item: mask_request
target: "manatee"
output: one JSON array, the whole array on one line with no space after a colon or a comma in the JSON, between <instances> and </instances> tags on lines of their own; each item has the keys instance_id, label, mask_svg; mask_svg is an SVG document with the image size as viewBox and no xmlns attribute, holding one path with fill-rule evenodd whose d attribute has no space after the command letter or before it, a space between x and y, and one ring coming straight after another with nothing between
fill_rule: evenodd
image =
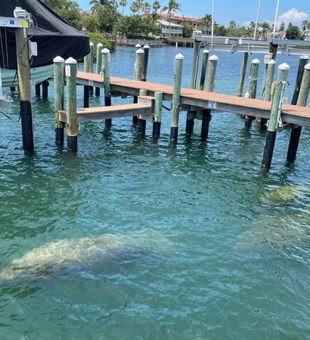
<instances>
[{"instance_id":1,"label":"manatee","mask_svg":"<svg viewBox=\"0 0 310 340\"><path fill-rule=\"evenodd\" d=\"M298 246L302 246L302 244L308 240L310 233L309 225L310 219L310 215L307 213L290 213L280 216L265 216L258 220L253 221L247 225L248 229L238 235L236 241L234 248L235 251L242 252L255 251L260 250L267 246L276 249L282 249L286 247Z\"/></svg>"},{"instance_id":2,"label":"manatee","mask_svg":"<svg viewBox=\"0 0 310 340\"><path fill-rule=\"evenodd\" d=\"M285 185L273 189L264 191L262 195L260 197L260 202L268 204L268 203L275 204L284 204L292 202L296 197L298 193L298 189L292 185Z\"/></svg>"},{"instance_id":3,"label":"manatee","mask_svg":"<svg viewBox=\"0 0 310 340\"><path fill-rule=\"evenodd\" d=\"M5 267L0 274L0 282L17 281L26 281L40 279L46 279L52 276L59 276L81 271L86 270L101 269L112 264L119 263L130 258L159 250L164 250L170 247L166 239L155 237L149 234L142 235L121 235L106 234L95 237L85 237L77 239L65 239L47 243L30 251L21 257L14 260Z\"/></svg>"}]
</instances>

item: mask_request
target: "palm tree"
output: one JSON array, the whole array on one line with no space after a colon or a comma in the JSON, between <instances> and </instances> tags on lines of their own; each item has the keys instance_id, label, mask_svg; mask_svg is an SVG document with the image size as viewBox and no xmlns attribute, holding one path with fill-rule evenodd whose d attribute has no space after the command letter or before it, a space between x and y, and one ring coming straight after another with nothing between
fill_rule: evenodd
<instances>
[{"instance_id":1,"label":"palm tree","mask_svg":"<svg viewBox=\"0 0 310 340\"><path fill-rule=\"evenodd\" d=\"M101 6L105 6L110 5L110 1L108 0L91 0L90 3L91 8L91 12L93 13L97 12L98 8Z\"/></svg>"},{"instance_id":2,"label":"palm tree","mask_svg":"<svg viewBox=\"0 0 310 340\"><path fill-rule=\"evenodd\" d=\"M157 12L160 8L161 6L159 2L160 1L155 0L152 5L153 11L154 9L155 14L157 14Z\"/></svg>"},{"instance_id":3,"label":"palm tree","mask_svg":"<svg viewBox=\"0 0 310 340\"><path fill-rule=\"evenodd\" d=\"M143 6L143 11L145 14L149 14L151 10L151 6L149 2L145 2Z\"/></svg>"},{"instance_id":4,"label":"palm tree","mask_svg":"<svg viewBox=\"0 0 310 340\"><path fill-rule=\"evenodd\" d=\"M170 18L181 6L182 5L178 3L174 0L169 0L168 4L162 8L162 12L167 11L167 17ZM171 24L169 19L169 37L171 37Z\"/></svg>"},{"instance_id":5,"label":"palm tree","mask_svg":"<svg viewBox=\"0 0 310 340\"><path fill-rule=\"evenodd\" d=\"M308 20L303 20L302 23L301 28L302 26L303 31L305 31L309 28L307 27L310 27L310 21Z\"/></svg>"},{"instance_id":6,"label":"palm tree","mask_svg":"<svg viewBox=\"0 0 310 340\"><path fill-rule=\"evenodd\" d=\"M124 9L127 5L127 0L119 0L119 4L122 8L122 14L124 17Z\"/></svg>"}]
</instances>

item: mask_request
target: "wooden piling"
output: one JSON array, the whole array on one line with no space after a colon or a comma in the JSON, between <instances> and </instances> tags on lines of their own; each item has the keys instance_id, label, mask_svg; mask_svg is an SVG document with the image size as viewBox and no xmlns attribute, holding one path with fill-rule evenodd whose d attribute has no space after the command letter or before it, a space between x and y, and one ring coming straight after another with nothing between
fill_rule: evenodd
<instances>
[{"instance_id":1,"label":"wooden piling","mask_svg":"<svg viewBox=\"0 0 310 340\"><path fill-rule=\"evenodd\" d=\"M272 59L268 62L267 66L267 70L266 72L264 88L262 94L262 100L266 101L270 101L271 99L271 89L274 77L275 66L276 62ZM267 126L267 119L265 118L261 118L260 123L260 130L262 131L266 130Z\"/></svg>"},{"instance_id":2,"label":"wooden piling","mask_svg":"<svg viewBox=\"0 0 310 340\"><path fill-rule=\"evenodd\" d=\"M192 64L191 79L190 85L189 87L195 90L196 86L197 77L199 60L199 55L201 44L201 43L202 42L194 40L194 47Z\"/></svg>"},{"instance_id":3,"label":"wooden piling","mask_svg":"<svg viewBox=\"0 0 310 340\"><path fill-rule=\"evenodd\" d=\"M93 44L91 41L90 46L90 53L84 57L84 72L87 72L91 73L92 69L92 50ZM84 107L87 108L89 107L90 85L85 85L84 88Z\"/></svg>"},{"instance_id":4,"label":"wooden piling","mask_svg":"<svg viewBox=\"0 0 310 340\"><path fill-rule=\"evenodd\" d=\"M260 63L258 59L254 59L251 64L250 75L249 87L248 94L249 94L248 97L253 99L256 97L257 87L258 78L259 66ZM245 120L245 126L246 128L250 128L252 124L253 118L252 116L246 115Z\"/></svg>"},{"instance_id":5,"label":"wooden piling","mask_svg":"<svg viewBox=\"0 0 310 340\"><path fill-rule=\"evenodd\" d=\"M240 78L237 92L237 96L242 97L243 93L244 84L245 80L247 66L249 54L248 52L244 52L243 55L242 63L240 73Z\"/></svg>"},{"instance_id":6,"label":"wooden piling","mask_svg":"<svg viewBox=\"0 0 310 340\"><path fill-rule=\"evenodd\" d=\"M143 48L144 52L144 60L143 67L142 80L144 81L148 80L147 79L148 64L149 56L150 46L149 45L145 45Z\"/></svg>"},{"instance_id":7,"label":"wooden piling","mask_svg":"<svg viewBox=\"0 0 310 340\"><path fill-rule=\"evenodd\" d=\"M209 65L208 80L206 88L207 88L207 92L213 92L214 88L216 69L218 60L217 56L214 55L209 58ZM211 110L209 109L204 109L206 110L202 110L202 114L201 133L201 140L205 142L208 137L209 129L209 124L211 120Z\"/></svg>"},{"instance_id":8,"label":"wooden piling","mask_svg":"<svg viewBox=\"0 0 310 340\"><path fill-rule=\"evenodd\" d=\"M60 120L58 111L63 110L64 88L64 59L59 56L53 59L54 67L54 95L55 117L55 140L57 145L61 147L64 145L64 124Z\"/></svg>"},{"instance_id":9,"label":"wooden piling","mask_svg":"<svg viewBox=\"0 0 310 340\"><path fill-rule=\"evenodd\" d=\"M48 90L49 82L46 80L42 82L42 98L47 99L48 97Z\"/></svg>"},{"instance_id":10,"label":"wooden piling","mask_svg":"<svg viewBox=\"0 0 310 340\"><path fill-rule=\"evenodd\" d=\"M270 169L272 158L275 142L276 137L276 133L278 126L281 112L282 102L285 86L286 84L289 67L285 62L278 67L278 73L277 80L275 84L275 91L272 102L272 106L271 113L268 125L266 140L263 158L262 163L262 167L266 169Z\"/></svg>"},{"instance_id":11,"label":"wooden piling","mask_svg":"<svg viewBox=\"0 0 310 340\"><path fill-rule=\"evenodd\" d=\"M310 63L309 63L305 66L304 67L304 71L298 97L297 104L299 106L306 106L309 93L310 85ZM288 163L292 163L295 161L297 153L300 138L302 130L302 126L294 126L292 129L290 139L287 155L287 161Z\"/></svg>"},{"instance_id":12,"label":"wooden piling","mask_svg":"<svg viewBox=\"0 0 310 340\"><path fill-rule=\"evenodd\" d=\"M265 67L263 81L262 87L261 98L262 99L264 98L264 94L267 80L267 75L268 65L271 60L274 60L272 59L272 55L271 53L267 53L264 57L264 63Z\"/></svg>"},{"instance_id":13,"label":"wooden piling","mask_svg":"<svg viewBox=\"0 0 310 340\"><path fill-rule=\"evenodd\" d=\"M174 78L173 91L172 104L171 121L171 125L170 142L176 144L178 139L178 129L179 119L180 103L181 85L182 79L183 61L184 57L182 54L178 54L175 58L174 69Z\"/></svg>"},{"instance_id":14,"label":"wooden piling","mask_svg":"<svg viewBox=\"0 0 310 340\"><path fill-rule=\"evenodd\" d=\"M157 140L160 136L161 125L162 111L163 94L160 92L155 92L155 100L154 115L153 130L152 135L155 140Z\"/></svg>"},{"instance_id":15,"label":"wooden piling","mask_svg":"<svg viewBox=\"0 0 310 340\"><path fill-rule=\"evenodd\" d=\"M100 74L100 73L102 69L102 54L101 52L103 48L103 44L102 43L98 43L96 47L96 74ZM95 89L95 96L98 97L100 96L100 89L101 88L97 87Z\"/></svg>"},{"instance_id":16,"label":"wooden piling","mask_svg":"<svg viewBox=\"0 0 310 340\"><path fill-rule=\"evenodd\" d=\"M136 50L136 55L134 67L134 80L142 80L144 67L144 50L141 48L140 48ZM131 122L135 125L139 124L138 123L138 119L137 116L133 116L133 121ZM137 96L134 96L133 101L135 103L139 102Z\"/></svg>"},{"instance_id":17,"label":"wooden piling","mask_svg":"<svg viewBox=\"0 0 310 340\"><path fill-rule=\"evenodd\" d=\"M201 74L200 79L199 90L203 90L204 88L206 76L208 60L209 56L209 50L204 49L202 53L202 61Z\"/></svg>"},{"instance_id":18,"label":"wooden piling","mask_svg":"<svg viewBox=\"0 0 310 340\"><path fill-rule=\"evenodd\" d=\"M76 80L77 66L77 62L74 58L70 58L65 61L65 70L67 90L67 109L66 107L67 115L67 145L69 150L75 152L77 151L77 138L78 128L77 121L76 98Z\"/></svg>"},{"instance_id":19,"label":"wooden piling","mask_svg":"<svg viewBox=\"0 0 310 340\"><path fill-rule=\"evenodd\" d=\"M110 50L105 48L101 50L102 58L102 68L104 80L104 98L105 106L111 106L111 96L110 81L111 75L110 66L110 62L111 58L110 57ZM105 123L107 126L111 126L112 122L112 119L107 119L106 118Z\"/></svg>"},{"instance_id":20,"label":"wooden piling","mask_svg":"<svg viewBox=\"0 0 310 340\"><path fill-rule=\"evenodd\" d=\"M293 95L291 103L292 105L296 105L298 100L300 90L305 67L307 65L309 58L309 56L305 55L303 56L301 56L299 60L298 71L296 77L295 86Z\"/></svg>"},{"instance_id":21,"label":"wooden piling","mask_svg":"<svg viewBox=\"0 0 310 340\"><path fill-rule=\"evenodd\" d=\"M22 130L23 150L30 152L34 151L33 124L32 119L31 94L30 74L29 59L29 55L28 42L27 37L26 30L22 28L15 29L16 42L17 68L19 85L20 113Z\"/></svg>"},{"instance_id":22,"label":"wooden piling","mask_svg":"<svg viewBox=\"0 0 310 340\"><path fill-rule=\"evenodd\" d=\"M208 80L206 88L207 93L208 92L213 92L215 84L215 78L216 70L217 66L218 58L216 55L211 55L213 56L209 57L208 76Z\"/></svg>"}]
</instances>

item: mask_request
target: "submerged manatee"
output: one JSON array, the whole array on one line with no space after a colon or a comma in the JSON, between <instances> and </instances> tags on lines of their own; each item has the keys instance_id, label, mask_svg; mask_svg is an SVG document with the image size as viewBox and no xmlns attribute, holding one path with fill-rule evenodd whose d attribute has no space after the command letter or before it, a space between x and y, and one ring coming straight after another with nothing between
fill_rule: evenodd
<instances>
[{"instance_id":1,"label":"submerged manatee","mask_svg":"<svg viewBox=\"0 0 310 340\"><path fill-rule=\"evenodd\" d=\"M56 276L64 274L69 274L75 271L89 270L103 267L112 263L118 263L124 260L149 252L164 250L170 247L166 239L147 234L141 235L118 235L107 234L96 237L87 237L76 239L66 239L52 242L43 245L30 251L20 258L14 260L4 268L0 275L0 281L5 282L18 280L23 281L39 279L45 279L52 275Z\"/></svg>"},{"instance_id":2,"label":"submerged manatee","mask_svg":"<svg viewBox=\"0 0 310 340\"><path fill-rule=\"evenodd\" d=\"M267 190L263 192L264 193L260 196L260 200L262 203L269 204L284 204L292 202L296 197L298 193L298 188L292 185L286 185L275 188Z\"/></svg>"}]
</instances>

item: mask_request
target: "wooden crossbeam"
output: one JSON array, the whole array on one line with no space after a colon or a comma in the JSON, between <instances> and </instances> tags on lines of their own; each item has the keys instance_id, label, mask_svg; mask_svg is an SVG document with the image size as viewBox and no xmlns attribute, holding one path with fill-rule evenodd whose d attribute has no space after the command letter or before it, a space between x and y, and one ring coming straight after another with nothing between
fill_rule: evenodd
<instances>
[{"instance_id":1,"label":"wooden crossbeam","mask_svg":"<svg viewBox=\"0 0 310 340\"><path fill-rule=\"evenodd\" d=\"M77 123L85 121L89 121L109 119L125 117L130 116L140 116L144 119L148 118L152 118L153 110L153 97L143 96L138 97L138 103L134 104L125 104L109 106L82 108L77 108ZM58 110L59 120L62 122L67 123L67 112L64 110Z\"/></svg>"},{"instance_id":2,"label":"wooden crossbeam","mask_svg":"<svg viewBox=\"0 0 310 340\"><path fill-rule=\"evenodd\" d=\"M228 112L270 119L271 103L266 101L241 97L213 92L209 92L186 88L182 88L181 93L181 104L185 106L188 105L203 109L208 109L219 112ZM146 89L151 96L157 91L163 93L164 100L171 100L173 88L169 85L147 82L115 77L111 77L111 91L131 95L137 95L140 89ZM282 120L287 123L294 124L310 128L310 107L302 107L294 105L284 104L282 107ZM77 77L77 83L85 85L92 83L99 87L103 86L102 76L95 74L82 72L78 72Z\"/></svg>"}]
</instances>

